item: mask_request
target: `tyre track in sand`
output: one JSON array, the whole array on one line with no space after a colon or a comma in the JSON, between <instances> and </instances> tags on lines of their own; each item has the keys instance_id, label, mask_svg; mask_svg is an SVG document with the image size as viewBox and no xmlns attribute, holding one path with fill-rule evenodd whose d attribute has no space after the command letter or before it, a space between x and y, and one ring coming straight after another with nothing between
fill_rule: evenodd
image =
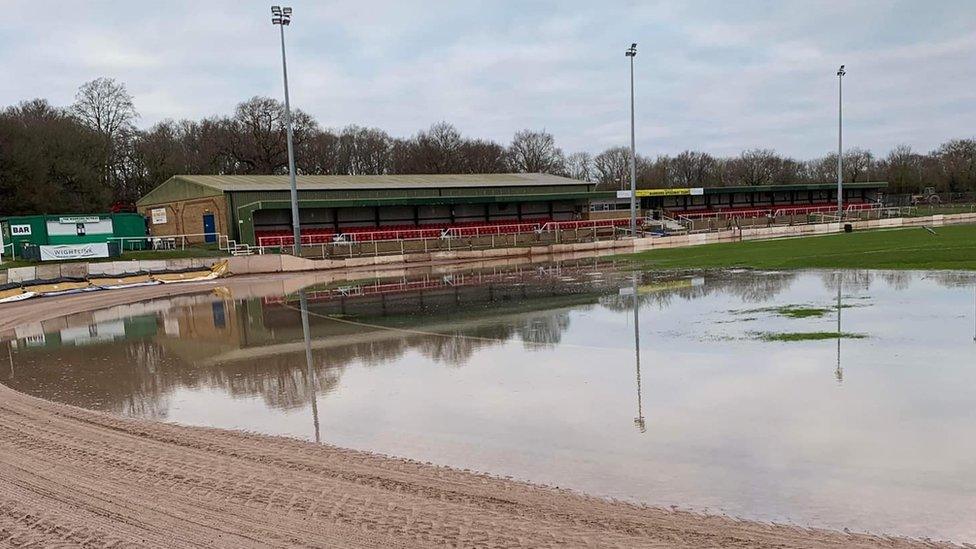
<instances>
[{"instance_id":1,"label":"tyre track in sand","mask_svg":"<svg viewBox=\"0 0 976 549\"><path fill-rule=\"evenodd\" d=\"M630 505L473 473L286 438L126 419L34 398L0 385L0 547L297 547L695 547L935 547L936 543L781 526ZM19 319L45 319L68 310L138 300L147 294L119 292L45 300L1 310L0 331ZM176 294L192 289L154 289L153 295Z\"/></svg>"}]
</instances>

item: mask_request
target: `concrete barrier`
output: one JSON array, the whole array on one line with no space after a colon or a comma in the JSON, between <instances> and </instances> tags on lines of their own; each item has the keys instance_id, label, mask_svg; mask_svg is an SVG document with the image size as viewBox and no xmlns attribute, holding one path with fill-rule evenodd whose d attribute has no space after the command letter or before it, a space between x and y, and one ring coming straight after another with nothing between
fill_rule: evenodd
<instances>
[{"instance_id":1,"label":"concrete barrier","mask_svg":"<svg viewBox=\"0 0 976 549\"><path fill-rule=\"evenodd\" d=\"M167 270L179 270L193 268L194 266L193 261L189 258L184 258L180 259L173 259L165 260L165 265Z\"/></svg>"},{"instance_id":2,"label":"concrete barrier","mask_svg":"<svg viewBox=\"0 0 976 549\"><path fill-rule=\"evenodd\" d=\"M35 268L35 276L37 279L46 280L59 278L61 275L61 269L59 264L55 263L53 264L47 264L37 265Z\"/></svg>"},{"instance_id":3,"label":"concrete barrier","mask_svg":"<svg viewBox=\"0 0 976 549\"><path fill-rule=\"evenodd\" d=\"M138 270L142 271L146 271L153 272L163 271L167 269L167 264L165 260L139 260L138 263Z\"/></svg>"},{"instance_id":4,"label":"concrete barrier","mask_svg":"<svg viewBox=\"0 0 976 549\"><path fill-rule=\"evenodd\" d=\"M60 266L60 276L76 278L86 278L89 274L89 263L66 263L61 265Z\"/></svg>"},{"instance_id":5,"label":"concrete barrier","mask_svg":"<svg viewBox=\"0 0 976 549\"><path fill-rule=\"evenodd\" d=\"M28 267L23 267L11 268L7 270L9 282L25 282L37 279L36 272L36 267L30 266Z\"/></svg>"},{"instance_id":6,"label":"concrete barrier","mask_svg":"<svg viewBox=\"0 0 976 549\"><path fill-rule=\"evenodd\" d=\"M123 261L92 263L71 263L12 268L0 273L0 282L24 282L42 278L55 278L59 276L116 275L143 270L166 270L193 267L208 268L217 261L227 258L231 274L247 274L333 270L338 269L373 269L387 273L394 272L396 267L410 264L490 261L497 263L524 261L526 257L536 260L540 258L578 254L582 257L595 254L626 253L649 250L745 240L758 240L832 234L844 230L840 222L811 225L753 227L687 235L555 244L479 250L458 250L314 260L286 255L265 255L165 260ZM851 221L856 230L910 226L976 223L976 212L911 218L897 218Z\"/></svg>"},{"instance_id":7,"label":"concrete barrier","mask_svg":"<svg viewBox=\"0 0 976 549\"><path fill-rule=\"evenodd\" d=\"M300 271L315 270L319 268L316 264L316 260L311 260L304 258L287 255L281 255L281 270L284 272L291 272ZM261 257L259 256L251 256L254 257Z\"/></svg>"}]
</instances>

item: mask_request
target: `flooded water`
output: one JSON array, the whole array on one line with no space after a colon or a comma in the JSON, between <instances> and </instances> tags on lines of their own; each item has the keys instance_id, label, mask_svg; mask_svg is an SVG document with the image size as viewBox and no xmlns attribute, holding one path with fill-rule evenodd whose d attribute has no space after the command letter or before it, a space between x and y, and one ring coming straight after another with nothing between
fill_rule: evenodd
<instances>
[{"instance_id":1,"label":"flooded water","mask_svg":"<svg viewBox=\"0 0 976 549\"><path fill-rule=\"evenodd\" d=\"M293 295L235 295L226 289L104 310L21 327L1 344L0 382L44 398L125 415L283 435L480 471L654 505L720 512L746 518L974 542L976 532L976 278L958 273L844 271L840 272L635 274L585 262L411 278L372 280L308 289Z\"/></svg>"}]
</instances>

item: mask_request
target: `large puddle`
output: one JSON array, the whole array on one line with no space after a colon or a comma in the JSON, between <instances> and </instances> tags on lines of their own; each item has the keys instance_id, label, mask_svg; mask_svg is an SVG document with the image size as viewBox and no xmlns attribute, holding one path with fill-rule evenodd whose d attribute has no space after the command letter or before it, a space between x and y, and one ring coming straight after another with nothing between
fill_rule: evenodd
<instances>
[{"instance_id":1,"label":"large puddle","mask_svg":"<svg viewBox=\"0 0 976 549\"><path fill-rule=\"evenodd\" d=\"M283 435L476 470L650 504L725 513L746 518L976 542L976 278L958 273L842 271L838 272L633 274L591 264L569 263L393 280L372 280L308 289L293 295L234 295L226 289L98 311L18 328L15 337L1 343L0 381L31 395L125 415Z\"/></svg>"}]
</instances>

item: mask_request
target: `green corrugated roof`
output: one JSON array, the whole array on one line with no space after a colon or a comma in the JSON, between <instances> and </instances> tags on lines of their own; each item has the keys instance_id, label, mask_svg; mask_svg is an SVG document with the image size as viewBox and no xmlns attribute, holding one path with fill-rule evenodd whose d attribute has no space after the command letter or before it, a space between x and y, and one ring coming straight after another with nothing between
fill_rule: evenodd
<instances>
[{"instance_id":1,"label":"green corrugated roof","mask_svg":"<svg viewBox=\"0 0 976 549\"><path fill-rule=\"evenodd\" d=\"M340 190L428 188L485 187L558 185L588 185L589 183L564 177L537 173L508 173L506 174L455 174L417 175L303 175L297 176L297 186L299 190ZM284 175L178 175L171 178L224 191L273 191L288 190L290 186L289 177Z\"/></svg>"}]
</instances>

